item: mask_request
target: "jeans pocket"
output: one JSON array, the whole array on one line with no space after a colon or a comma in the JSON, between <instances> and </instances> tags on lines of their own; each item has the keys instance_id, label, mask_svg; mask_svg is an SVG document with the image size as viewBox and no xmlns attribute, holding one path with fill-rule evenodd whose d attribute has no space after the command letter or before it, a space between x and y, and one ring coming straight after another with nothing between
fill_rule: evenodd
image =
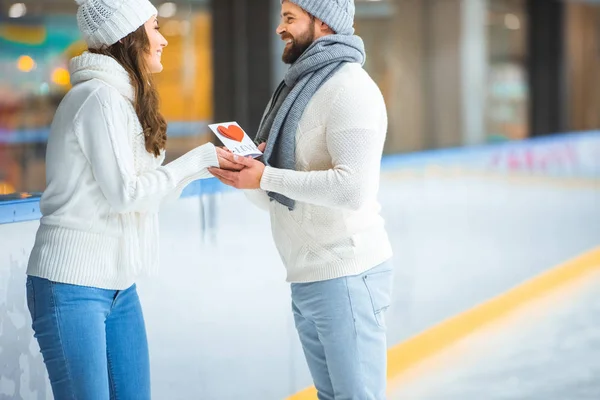
<instances>
[{"instance_id":1,"label":"jeans pocket","mask_svg":"<svg viewBox=\"0 0 600 400\"><path fill-rule=\"evenodd\" d=\"M391 300L393 280L393 270L386 270L380 272L368 273L363 276L363 280L369 294L375 318L378 326L382 328L386 328L385 313L391 304Z\"/></svg>"},{"instance_id":2,"label":"jeans pocket","mask_svg":"<svg viewBox=\"0 0 600 400\"><path fill-rule=\"evenodd\" d=\"M26 282L26 296L28 309L31 317L32 323L35 321L35 294L33 282L32 278L28 276Z\"/></svg>"}]
</instances>

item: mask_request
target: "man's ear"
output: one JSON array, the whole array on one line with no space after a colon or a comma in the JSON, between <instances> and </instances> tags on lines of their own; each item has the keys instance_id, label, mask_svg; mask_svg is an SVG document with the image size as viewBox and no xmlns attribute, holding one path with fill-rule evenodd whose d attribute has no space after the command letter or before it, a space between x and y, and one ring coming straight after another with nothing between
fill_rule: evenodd
<instances>
[{"instance_id":1,"label":"man's ear","mask_svg":"<svg viewBox=\"0 0 600 400\"><path fill-rule=\"evenodd\" d=\"M334 32L326 23L320 20L319 21L319 25L320 31L324 34L333 34Z\"/></svg>"}]
</instances>

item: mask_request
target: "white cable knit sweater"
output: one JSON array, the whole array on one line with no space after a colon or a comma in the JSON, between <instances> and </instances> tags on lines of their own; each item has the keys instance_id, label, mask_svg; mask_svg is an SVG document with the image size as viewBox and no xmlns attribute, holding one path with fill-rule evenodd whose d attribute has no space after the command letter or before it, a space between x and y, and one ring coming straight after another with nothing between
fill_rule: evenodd
<instances>
[{"instance_id":1,"label":"white cable knit sweater","mask_svg":"<svg viewBox=\"0 0 600 400\"><path fill-rule=\"evenodd\" d=\"M185 186L196 179L212 177L206 167L219 165L214 145L207 144L194 149L163 167L164 153L158 158L146 151L141 126L132 103L134 95L128 74L114 59L106 56L86 53L71 60L70 69L73 87L60 104L55 116L48 141L46 161L47 187L41 199L40 208L43 216L30 257L27 274L59 282L116 290L128 288L141 272L155 272L158 265L158 208L166 198L177 198Z\"/></svg>"},{"instance_id":2,"label":"white cable knit sweater","mask_svg":"<svg viewBox=\"0 0 600 400\"><path fill-rule=\"evenodd\" d=\"M359 274L390 259L392 252L377 198L379 186L381 157L387 130L387 114L383 98L377 86L359 64L346 64L317 91L305 109L296 133L296 171L266 167L261 182L261 190L246 191L247 197L260 207L270 211L273 238L287 270L287 281L292 282L312 282ZM297 201L293 211L275 201L270 201L265 191L280 193Z\"/></svg>"}]
</instances>

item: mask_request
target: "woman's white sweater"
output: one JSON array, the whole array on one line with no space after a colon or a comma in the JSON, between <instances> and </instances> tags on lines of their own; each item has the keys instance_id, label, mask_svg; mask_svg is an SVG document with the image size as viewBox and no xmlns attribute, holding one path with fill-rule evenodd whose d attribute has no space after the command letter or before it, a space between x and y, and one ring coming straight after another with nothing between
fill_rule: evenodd
<instances>
[{"instance_id":1,"label":"woman's white sweater","mask_svg":"<svg viewBox=\"0 0 600 400\"><path fill-rule=\"evenodd\" d=\"M52 125L47 147L46 164L47 187L41 199L40 208L43 215L30 258L27 273L58 282L116 290L128 288L142 272L156 272L159 263L158 222L158 208L167 197L176 198L187 184L197 179L212 177L206 168L219 165L214 145L206 144L194 149L172 162L163 166L164 152L158 157L146 151L142 128L133 106L134 92L127 72L112 58L87 52L71 61L70 70L73 87L60 104Z\"/></svg>"}]
</instances>

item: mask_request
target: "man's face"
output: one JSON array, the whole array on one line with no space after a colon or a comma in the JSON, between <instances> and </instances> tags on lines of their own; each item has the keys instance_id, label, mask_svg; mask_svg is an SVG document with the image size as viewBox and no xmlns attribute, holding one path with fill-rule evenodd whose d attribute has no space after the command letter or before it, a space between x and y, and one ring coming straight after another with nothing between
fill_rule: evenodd
<instances>
[{"instance_id":1,"label":"man's face","mask_svg":"<svg viewBox=\"0 0 600 400\"><path fill-rule=\"evenodd\" d=\"M283 62L287 64L293 64L315 40L315 19L298 6L286 0L282 2L281 13L281 20L280 24L277 28L277 33L286 43L282 57Z\"/></svg>"}]
</instances>

